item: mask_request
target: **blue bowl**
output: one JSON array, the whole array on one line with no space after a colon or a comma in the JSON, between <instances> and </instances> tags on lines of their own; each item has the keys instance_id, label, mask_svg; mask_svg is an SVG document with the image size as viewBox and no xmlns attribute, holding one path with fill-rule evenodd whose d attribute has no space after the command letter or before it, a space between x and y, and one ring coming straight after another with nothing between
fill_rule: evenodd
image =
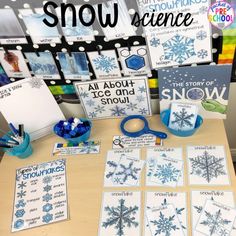
<instances>
[{"instance_id":1,"label":"blue bowl","mask_svg":"<svg viewBox=\"0 0 236 236\"><path fill-rule=\"evenodd\" d=\"M58 134L56 130L57 123L56 125L55 125L53 129L55 134L60 137L70 142L71 143L76 144L87 141L90 137L92 124L90 120L84 118L80 118L80 120L83 122L87 122L85 121L89 122L90 126L90 128L87 132L80 136L73 138L65 138L59 135Z\"/></svg>"},{"instance_id":2,"label":"blue bowl","mask_svg":"<svg viewBox=\"0 0 236 236\"><path fill-rule=\"evenodd\" d=\"M176 130L169 128L169 121L171 110L169 109L164 111L160 113L161 120L162 122L169 131L171 133L177 136L182 137L187 137L191 136L200 128L203 123L203 119L202 117L198 115L197 118L195 126L195 128L191 130L186 131Z\"/></svg>"},{"instance_id":3,"label":"blue bowl","mask_svg":"<svg viewBox=\"0 0 236 236\"><path fill-rule=\"evenodd\" d=\"M9 149L5 148L4 151L10 156L16 156L20 158L20 159L24 159L32 155L33 151L30 141L30 137L28 133L25 133L23 142L19 145ZM9 140L9 137L5 135L6 136L3 136L4 139ZM10 132L7 133L10 135L12 135L12 133Z\"/></svg>"}]
</instances>

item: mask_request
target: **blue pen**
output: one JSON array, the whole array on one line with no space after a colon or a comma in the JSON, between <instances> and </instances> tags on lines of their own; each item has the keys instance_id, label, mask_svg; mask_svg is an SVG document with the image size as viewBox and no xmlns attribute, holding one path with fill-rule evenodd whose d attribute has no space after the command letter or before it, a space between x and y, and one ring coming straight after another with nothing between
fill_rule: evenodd
<instances>
[{"instance_id":1,"label":"blue pen","mask_svg":"<svg viewBox=\"0 0 236 236\"><path fill-rule=\"evenodd\" d=\"M13 147L18 146L15 144L6 143L4 142L5 143L0 142L1 147L2 145L6 145L12 148Z\"/></svg>"},{"instance_id":2,"label":"blue pen","mask_svg":"<svg viewBox=\"0 0 236 236\"><path fill-rule=\"evenodd\" d=\"M12 132L14 135L15 136L17 137L18 135L18 131L11 122L10 124L9 122L9 127Z\"/></svg>"},{"instance_id":3,"label":"blue pen","mask_svg":"<svg viewBox=\"0 0 236 236\"><path fill-rule=\"evenodd\" d=\"M16 142L11 140L7 140L3 138L0 138L0 141L7 143L15 144L18 144L18 142L16 143Z\"/></svg>"}]
</instances>

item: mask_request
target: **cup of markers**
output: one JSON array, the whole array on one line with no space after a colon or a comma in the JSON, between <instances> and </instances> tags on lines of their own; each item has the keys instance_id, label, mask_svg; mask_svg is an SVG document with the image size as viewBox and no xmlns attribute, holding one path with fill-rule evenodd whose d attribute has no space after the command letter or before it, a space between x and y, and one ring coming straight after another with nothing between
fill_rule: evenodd
<instances>
[{"instance_id":1,"label":"cup of markers","mask_svg":"<svg viewBox=\"0 0 236 236\"><path fill-rule=\"evenodd\" d=\"M16 156L21 159L24 159L32 155L33 151L30 141L30 137L28 133L24 132L24 128L23 125L19 125L19 129L17 130L10 122L9 127L11 131L5 134L0 140L0 146L3 147L5 152L10 156Z\"/></svg>"}]
</instances>

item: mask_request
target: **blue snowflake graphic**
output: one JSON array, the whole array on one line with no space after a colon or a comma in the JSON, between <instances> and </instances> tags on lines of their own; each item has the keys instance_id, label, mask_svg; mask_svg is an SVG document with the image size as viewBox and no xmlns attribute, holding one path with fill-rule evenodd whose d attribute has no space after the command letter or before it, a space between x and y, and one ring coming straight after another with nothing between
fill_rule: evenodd
<instances>
[{"instance_id":1,"label":"blue snowflake graphic","mask_svg":"<svg viewBox=\"0 0 236 236\"><path fill-rule=\"evenodd\" d=\"M196 124L192 124L190 121L194 116L194 114L188 114L185 108L181 108L183 109L179 112L173 112L174 120L171 121L172 124L177 124L180 129L185 127L187 126L192 127Z\"/></svg>"},{"instance_id":2,"label":"blue snowflake graphic","mask_svg":"<svg viewBox=\"0 0 236 236\"><path fill-rule=\"evenodd\" d=\"M92 145L87 145L89 146L86 146L82 148L81 147L80 153L88 153L86 154L94 153L98 152L98 151L97 147Z\"/></svg>"},{"instance_id":3,"label":"blue snowflake graphic","mask_svg":"<svg viewBox=\"0 0 236 236\"><path fill-rule=\"evenodd\" d=\"M14 228L17 229L19 229L23 227L24 225L24 220L20 219L18 219L14 224Z\"/></svg>"},{"instance_id":4,"label":"blue snowflake graphic","mask_svg":"<svg viewBox=\"0 0 236 236\"><path fill-rule=\"evenodd\" d=\"M43 163L39 165L39 169L44 169L48 167L49 163Z\"/></svg>"},{"instance_id":5,"label":"blue snowflake graphic","mask_svg":"<svg viewBox=\"0 0 236 236\"><path fill-rule=\"evenodd\" d=\"M194 43L195 39L179 35L175 35L175 36L163 43L164 55L165 60L169 60L174 61L180 64L181 64L187 60L189 58L196 55L194 48Z\"/></svg>"},{"instance_id":6,"label":"blue snowflake graphic","mask_svg":"<svg viewBox=\"0 0 236 236\"><path fill-rule=\"evenodd\" d=\"M102 227L106 228L111 227L113 226L117 231L116 235L118 236L122 236L126 235L124 231L125 226L126 227L130 228L132 227L136 227L140 224L134 220L136 220L135 214L136 215L139 208L138 207L138 206L129 207L125 206L125 201L124 199L120 199L119 201L119 205L116 207L112 207L108 206L104 209L108 214L109 218L107 218L105 222L102 223Z\"/></svg>"},{"instance_id":7,"label":"blue snowflake graphic","mask_svg":"<svg viewBox=\"0 0 236 236\"><path fill-rule=\"evenodd\" d=\"M144 115L148 114L148 110L145 108L140 108L139 111L140 114Z\"/></svg>"},{"instance_id":8,"label":"blue snowflake graphic","mask_svg":"<svg viewBox=\"0 0 236 236\"><path fill-rule=\"evenodd\" d=\"M51 200L52 200L52 194L46 193L48 194L43 195L43 201L48 202Z\"/></svg>"},{"instance_id":9,"label":"blue snowflake graphic","mask_svg":"<svg viewBox=\"0 0 236 236\"><path fill-rule=\"evenodd\" d=\"M18 188L21 189L25 188L26 186L26 182L20 181L22 182L18 184Z\"/></svg>"},{"instance_id":10,"label":"blue snowflake graphic","mask_svg":"<svg viewBox=\"0 0 236 236\"><path fill-rule=\"evenodd\" d=\"M91 107L95 105L95 102L91 99L87 101L86 100L86 105L90 107Z\"/></svg>"},{"instance_id":11,"label":"blue snowflake graphic","mask_svg":"<svg viewBox=\"0 0 236 236\"><path fill-rule=\"evenodd\" d=\"M208 7L206 6L201 6L203 7L199 8L199 12L200 14L204 14L208 12Z\"/></svg>"},{"instance_id":12,"label":"blue snowflake graphic","mask_svg":"<svg viewBox=\"0 0 236 236\"><path fill-rule=\"evenodd\" d=\"M98 106L94 108L96 113L100 113L101 114L105 111L105 107L103 106L98 105Z\"/></svg>"},{"instance_id":13,"label":"blue snowflake graphic","mask_svg":"<svg viewBox=\"0 0 236 236\"><path fill-rule=\"evenodd\" d=\"M51 191L52 187L53 186L47 185L43 188L43 191L47 192Z\"/></svg>"},{"instance_id":14,"label":"blue snowflake graphic","mask_svg":"<svg viewBox=\"0 0 236 236\"><path fill-rule=\"evenodd\" d=\"M52 177L50 176L45 176L43 179L43 183L45 184L49 184L52 180Z\"/></svg>"},{"instance_id":15,"label":"blue snowflake graphic","mask_svg":"<svg viewBox=\"0 0 236 236\"><path fill-rule=\"evenodd\" d=\"M126 115L126 113L125 108L119 107L117 104L116 106L110 109L111 113L111 116L122 116Z\"/></svg>"},{"instance_id":16,"label":"blue snowflake graphic","mask_svg":"<svg viewBox=\"0 0 236 236\"><path fill-rule=\"evenodd\" d=\"M119 178L119 180L117 179L115 180L117 181L121 184L123 184L127 181L129 177L135 180L138 180L138 174L140 170L141 172L141 169L139 168L133 167L134 163L132 162L131 161L127 167L125 165L121 164L120 163L120 168L122 169L121 171L116 173L115 176L116 176L115 178Z\"/></svg>"},{"instance_id":17,"label":"blue snowflake graphic","mask_svg":"<svg viewBox=\"0 0 236 236\"><path fill-rule=\"evenodd\" d=\"M169 163L167 164L161 165L157 165L154 175L154 176L158 178L162 183L163 184L175 181L176 182L178 181L179 173L180 175L180 170L176 169L172 164L173 163Z\"/></svg>"},{"instance_id":18,"label":"blue snowflake graphic","mask_svg":"<svg viewBox=\"0 0 236 236\"><path fill-rule=\"evenodd\" d=\"M145 86L142 86L138 88L138 91L142 93L146 93L146 90Z\"/></svg>"},{"instance_id":19,"label":"blue snowflake graphic","mask_svg":"<svg viewBox=\"0 0 236 236\"><path fill-rule=\"evenodd\" d=\"M88 92L84 91L81 91L80 93L80 97L84 98L84 99L88 97L89 97L89 96Z\"/></svg>"},{"instance_id":20,"label":"blue snowflake graphic","mask_svg":"<svg viewBox=\"0 0 236 236\"><path fill-rule=\"evenodd\" d=\"M21 201L20 199L16 205L17 210L18 208L25 207L26 204L23 199Z\"/></svg>"},{"instance_id":21,"label":"blue snowflake graphic","mask_svg":"<svg viewBox=\"0 0 236 236\"><path fill-rule=\"evenodd\" d=\"M96 70L98 70L108 73L118 68L116 64L116 59L113 57L109 57L104 55L100 55L99 57L92 60L94 62Z\"/></svg>"},{"instance_id":22,"label":"blue snowflake graphic","mask_svg":"<svg viewBox=\"0 0 236 236\"><path fill-rule=\"evenodd\" d=\"M17 197L22 198L25 196L26 196L26 191L21 190L20 192L17 192Z\"/></svg>"},{"instance_id":23,"label":"blue snowflake graphic","mask_svg":"<svg viewBox=\"0 0 236 236\"><path fill-rule=\"evenodd\" d=\"M112 161L108 161L107 164L109 167L113 167L114 169L118 167L116 166L118 166L116 162ZM109 172L106 176L107 179L108 177L108 179L112 177L114 174L114 170L113 172Z\"/></svg>"},{"instance_id":24,"label":"blue snowflake graphic","mask_svg":"<svg viewBox=\"0 0 236 236\"><path fill-rule=\"evenodd\" d=\"M131 110L132 111L136 110L137 108L137 104L133 103L130 103L126 105L127 109Z\"/></svg>"},{"instance_id":25,"label":"blue snowflake graphic","mask_svg":"<svg viewBox=\"0 0 236 236\"><path fill-rule=\"evenodd\" d=\"M210 155L207 151L203 151L205 152L201 155L194 158L190 158L191 166L192 169L190 174L192 175L196 175L203 178L209 183L210 183L213 178L216 178L222 175L226 175L226 173L224 169L224 164L222 164L224 158L218 158L213 155Z\"/></svg>"},{"instance_id":26,"label":"blue snowflake graphic","mask_svg":"<svg viewBox=\"0 0 236 236\"><path fill-rule=\"evenodd\" d=\"M97 113L95 112L89 112L89 117L94 118L98 117L97 116Z\"/></svg>"},{"instance_id":27,"label":"blue snowflake graphic","mask_svg":"<svg viewBox=\"0 0 236 236\"><path fill-rule=\"evenodd\" d=\"M192 100L201 100L204 96L205 95L203 90L199 88L194 88L190 89L187 93L187 97Z\"/></svg>"},{"instance_id":28,"label":"blue snowflake graphic","mask_svg":"<svg viewBox=\"0 0 236 236\"><path fill-rule=\"evenodd\" d=\"M19 209L21 210L17 210L15 213L15 216L18 218L20 218L24 216L25 212L25 210L23 209Z\"/></svg>"},{"instance_id":29,"label":"blue snowflake graphic","mask_svg":"<svg viewBox=\"0 0 236 236\"><path fill-rule=\"evenodd\" d=\"M222 215L221 210L219 210L213 214L209 212L205 211L205 213L206 219L199 223L201 224L209 227L209 234L210 236L213 235L218 232L223 228L224 230L224 226L232 222L228 220L222 218ZM228 233L227 235L229 235Z\"/></svg>"},{"instance_id":30,"label":"blue snowflake graphic","mask_svg":"<svg viewBox=\"0 0 236 236\"><path fill-rule=\"evenodd\" d=\"M196 208L197 213L201 214L200 213L202 212L203 208L203 206L194 206L195 210ZM211 197L211 200L214 201L214 199L215 198Z\"/></svg>"},{"instance_id":31,"label":"blue snowflake graphic","mask_svg":"<svg viewBox=\"0 0 236 236\"><path fill-rule=\"evenodd\" d=\"M48 212L52 210L53 209L52 204L48 203L43 206L43 210L44 212Z\"/></svg>"},{"instance_id":32,"label":"blue snowflake graphic","mask_svg":"<svg viewBox=\"0 0 236 236\"><path fill-rule=\"evenodd\" d=\"M206 58L208 55L208 54L207 50L203 49L201 49L201 50L197 52L197 56L202 59Z\"/></svg>"},{"instance_id":33,"label":"blue snowflake graphic","mask_svg":"<svg viewBox=\"0 0 236 236\"><path fill-rule=\"evenodd\" d=\"M141 95L138 95L136 98L136 99L139 103L145 101L145 97Z\"/></svg>"},{"instance_id":34,"label":"blue snowflake graphic","mask_svg":"<svg viewBox=\"0 0 236 236\"><path fill-rule=\"evenodd\" d=\"M202 31L200 31L196 34L196 38L199 40L203 40L207 38L207 34L206 31L200 30Z\"/></svg>"},{"instance_id":35,"label":"blue snowflake graphic","mask_svg":"<svg viewBox=\"0 0 236 236\"><path fill-rule=\"evenodd\" d=\"M163 233L166 235L164 236L169 236L173 234L171 232L179 229L174 223L175 215L169 217L165 217L165 216L160 210L160 215L158 219L158 220L151 221L152 224L156 226L155 235L161 234Z\"/></svg>"},{"instance_id":36,"label":"blue snowflake graphic","mask_svg":"<svg viewBox=\"0 0 236 236\"><path fill-rule=\"evenodd\" d=\"M157 37L152 37L150 41L150 45L153 47L158 47L160 44L160 39L156 38Z\"/></svg>"},{"instance_id":37,"label":"blue snowflake graphic","mask_svg":"<svg viewBox=\"0 0 236 236\"><path fill-rule=\"evenodd\" d=\"M53 215L48 213L47 214L43 216L43 221L44 223L48 223L53 220Z\"/></svg>"}]
</instances>

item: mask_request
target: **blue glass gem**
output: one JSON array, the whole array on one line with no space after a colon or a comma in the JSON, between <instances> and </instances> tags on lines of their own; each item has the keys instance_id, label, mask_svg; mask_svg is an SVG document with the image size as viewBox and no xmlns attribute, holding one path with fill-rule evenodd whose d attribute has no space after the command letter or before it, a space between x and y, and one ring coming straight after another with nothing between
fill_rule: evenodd
<instances>
[{"instance_id":1,"label":"blue glass gem","mask_svg":"<svg viewBox=\"0 0 236 236\"><path fill-rule=\"evenodd\" d=\"M145 65L145 59L142 57L137 55L133 55L131 56L125 60L125 61L127 68L134 70L138 70L144 67Z\"/></svg>"}]
</instances>

